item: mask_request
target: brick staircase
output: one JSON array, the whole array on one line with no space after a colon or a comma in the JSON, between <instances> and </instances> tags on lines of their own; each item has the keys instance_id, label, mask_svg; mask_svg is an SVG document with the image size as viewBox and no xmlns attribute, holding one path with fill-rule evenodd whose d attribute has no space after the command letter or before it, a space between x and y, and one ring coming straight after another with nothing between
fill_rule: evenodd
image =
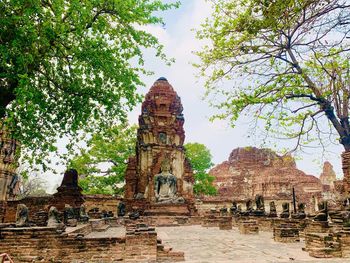
<instances>
[{"instance_id":1,"label":"brick staircase","mask_svg":"<svg viewBox=\"0 0 350 263\"><path fill-rule=\"evenodd\" d=\"M157 262L175 262L184 261L184 252L177 252L173 251L171 247L165 247L160 239L157 239Z\"/></svg>"}]
</instances>

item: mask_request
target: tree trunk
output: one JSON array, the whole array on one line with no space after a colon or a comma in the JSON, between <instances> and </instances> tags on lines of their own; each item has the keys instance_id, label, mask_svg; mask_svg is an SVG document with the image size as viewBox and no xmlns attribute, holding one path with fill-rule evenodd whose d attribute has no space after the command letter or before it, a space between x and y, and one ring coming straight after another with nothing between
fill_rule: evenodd
<instances>
[{"instance_id":1,"label":"tree trunk","mask_svg":"<svg viewBox=\"0 0 350 263\"><path fill-rule=\"evenodd\" d=\"M347 197L349 195L350 189L350 150L345 150L341 155L342 161L343 179L343 184L345 197Z\"/></svg>"},{"instance_id":2,"label":"tree trunk","mask_svg":"<svg viewBox=\"0 0 350 263\"><path fill-rule=\"evenodd\" d=\"M12 101L16 99L15 92L15 88L17 87L18 83L16 80L11 80L13 81L8 80L5 86L1 81L0 84L0 122L5 116L6 112L6 108Z\"/></svg>"}]
</instances>

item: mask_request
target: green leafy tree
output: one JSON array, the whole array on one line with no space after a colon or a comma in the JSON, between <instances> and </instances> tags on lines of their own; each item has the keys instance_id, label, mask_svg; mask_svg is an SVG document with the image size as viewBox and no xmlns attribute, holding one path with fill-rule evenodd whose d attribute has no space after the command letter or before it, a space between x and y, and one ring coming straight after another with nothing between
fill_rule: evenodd
<instances>
[{"instance_id":1,"label":"green leafy tree","mask_svg":"<svg viewBox=\"0 0 350 263\"><path fill-rule=\"evenodd\" d=\"M194 191L196 195L204 194L205 195L215 195L217 192L217 190L213 184L215 177L208 174L209 169L213 166L212 160L212 156L209 150L205 145L198 143L188 143L184 145L185 149L185 154L191 164L192 168L194 172L195 182L194 187Z\"/></svg>"},{"instance_id":2,"label":"green leafy tree","mask_svg":"<svg viewBox=\"0 0 350 263\"><path fill-rule=\"evenodd\" d=\"M81 149L80 154L73 158L70 163L70 167L75 168L78 172L80 178L79 183L85 193L90 194L122 194L123 188L117 185L124 183L124 175L127 165L127 159L134 154L136 141L136 126L128 126L123 124L121 125L114 126L103 132L97 133L92 135L91 139L88 140L87 145L88 149Z\"/></svg>"},{"instance_id":3,"label":"green leafy tree","mask_svg":"<svg viewBox=\"0 0 350 263\"><path fill-rule=\"evenodd\" d=\"M337 138L345 150L345 155L349 155L350 147L349 103L350 81L350 2L345 0L277 0L273 1L265 0L229 1L219 0L213 2L213 13L198 32L199 39L209 39L210 44L197 53L202 61L197 65L203 75L209 75L206 83L208 99L220 110L214 118L228 118L233 125L243 112L265 122L266 131L271 135L286 138L296 138L296 150L317 139L324 147ZM350 172L346 164L344 176L350 178ZM343 162L350 163L350 158L343 158ZM226 85L221 85L221 80L226 80Z\"/></svg>"},{"instance_id":4,"label":"green leafy tree","mask_svg":"<svg viewBox=\"0 0 350 263\"><path fill-rule=\"evenodd\" d=\"M143 69L143 51L147 49L155 50L155 55L170 63L163 53L163 47L154 36L143 29L146 25L162 25L161 12L178 6L178 3L165 4L158 0L73 0L69 1L57 0L7 0L0 2L0 119L6 118L7 125L12 128L15 137L21 142L22 148L32 149L31 156L38 162L42 162L42 157L47 156L47 152L55 150L54 142L58 136L69 135L76 136L80 129L90 132L109 126L116 120L125 120L127 111L137 104L140 98L136 91L137 86L143 85L139 75L150 73Z\"/></svg>"}]
</instances>

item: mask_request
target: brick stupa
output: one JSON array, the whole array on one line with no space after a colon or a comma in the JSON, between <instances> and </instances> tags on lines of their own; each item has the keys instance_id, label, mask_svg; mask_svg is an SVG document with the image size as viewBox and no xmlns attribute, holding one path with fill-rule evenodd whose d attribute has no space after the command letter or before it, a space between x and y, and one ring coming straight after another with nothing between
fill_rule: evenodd
<instances>
[{"instance_id":1,"label":"brick stupa","mask_svg":"<svg viewBox=\"0 0 350 263\"><path fill-rule=\"evenodd\" d=\"M146 215L190 215L193 207L193 173L190 165L185 156L183 144L185 139L183 110L180 98L165 78L159 78L153 85L142 103L142 111L139 117L139 126L137 134L136 156L129 159L128 167L125 176L126 184L125 198L128 211L137 209Z\"/></svg>"},{"instance_id":2,"label":"brick stupa","mask_svg":"<svg viewBox=\"0 0 350 263\"><path fill-rule=\"evenodd\" d=\"M65 172L62 181L61 185L57 188L57 192L53 195L53 199L51 205L55 206L58 210L63 211L66 204L70 205L73 208L77 210L85 202L82 192L82 188L78 184L78 172L74 169L70 169Z\"/></svg>"}]
</instances>

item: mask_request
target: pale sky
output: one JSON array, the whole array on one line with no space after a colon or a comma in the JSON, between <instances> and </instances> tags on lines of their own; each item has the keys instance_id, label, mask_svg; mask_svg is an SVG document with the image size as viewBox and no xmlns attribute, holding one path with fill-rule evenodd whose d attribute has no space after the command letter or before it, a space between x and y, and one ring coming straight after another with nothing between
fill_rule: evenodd
<instances>
[{"instance_id":1,"label":"pale sky","mask_svg":"<svg viewBox=\"0 0 350 263\"><path fill-rule=\"evenodd\" d=\"M198 50L203 43L196 39L193 29L198 28L205 18L209 16L211 12L210 5L204 0L183 1L182 5L179 9L166 12L165 16L166 28L156 27L149 27L148 30L157 36L165 46L166 52L170 57L174 57L177 61L170 67L165 66L162 62L157 61L153 58L148 60L146 67L151 69L155 72L154 76L145 78L146 88L141 91L143 93L147 92L157 78L161 76L165 76L181 98L184 107L186 142L197 142L205 144L211 151L214 163L218 164L228 159L229 154L235 147L254 146L259 146L260 142L248 137L249 135L249 120L245 119L238 122L235 128L231 128L227 121L217 121L211 122L207 119L216 112L215 109L209 107L209 102L201 100L205 91L203 85L204 79L200 79L195 76L199 72L190 64L199 60L192 52ZM332 152L322 156L321 149L316 149L308 154L299 153L297 164L299 168L307 173L317 176L321 173L322 165L325 160L329 160L333 165L339 177L341 176L340 155L342 151L342 147L338 146L328 150ZM280 150L283 148L292 148L292 142L276 141L275 149ZM140 113L140 105L130 115L130 122L137 123L137 117Z\"/></svg>"},{"instance_id":2,"label":"pale sky","mask_svg":"<svg viewBox=\"0 0 350 263\"><path fill-rule=\"evenodd\" d=\"M204 0L183 0L180 9L167 11L163 15L166 24L165 27L157 26L147 27L147 30L159 38L160 42L165 46L165 52L168 56L176 59L176 62L170 67L165 65L164 62L154 58L153 52L146 51L146 61L145 68L154 71L155 75L142 78L147 87L140 87L139 93L145 94L156 80L160 77L166 77L181 98L184 109L186 139L185 142L197 142L205 144L210 150L213 156L213 162L217 164L227 160L230 153L235 147L254 146L260 146L259 141L255 141L251 135L248 139L249 132L248 128L249 118L238 122L235 128L231 128L227 121L219 121L211 122L207 119L215 113L215 109L209 107L209 102L201 100L205 91L203 85L204 79L199 79L195 76L198 72L190 63L198 61L197 57L193 54L193 50L198 50L202 44L195 37L194 28L198 28L200 24L211 12L209 4ZM322 156L321 149L316 149L308 154L299 154L297 162L298 168L309 174L319 176L322 170L322 163L326 160L330 161L333 165L338 177L342 177L340 157L343 148L339 146L328 150L332 151ZM137 123L137 118L141 111L141 105L138 105L129 115L129 119L130 123ZM287 147L292 147L291 142L277 141L275 149L280 150ZM50 182L49 183L51 187L60 182L62 176L50 176Z\"/></svg>"}]
</instances>

